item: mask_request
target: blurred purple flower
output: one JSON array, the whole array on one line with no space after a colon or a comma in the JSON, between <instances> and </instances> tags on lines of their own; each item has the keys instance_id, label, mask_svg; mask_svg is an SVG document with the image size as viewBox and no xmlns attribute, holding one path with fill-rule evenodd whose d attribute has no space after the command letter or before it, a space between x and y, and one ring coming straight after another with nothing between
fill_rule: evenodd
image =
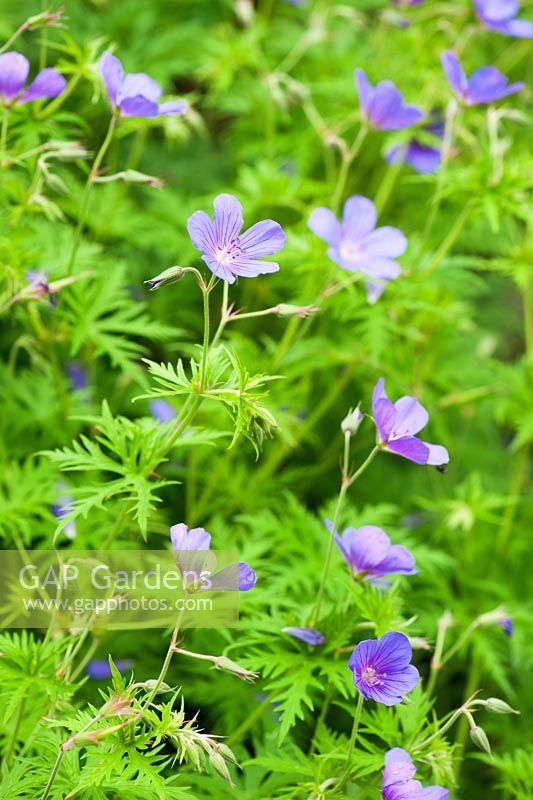
<instances>
[{"instance_id":1,"label":"blurred purple flower","mask_svg":"<svg viewBox=\"0 0 533 800\"><path fill-rule=\"evenodd\" d=\"M413 556L408 549L400 545L392 545L390 538L383 530L376 526L370 525L365 525L360 528L348 528L343 531L342 536L333 531L332 521L324 520L329 532L334 534L334 539L343 557L355 575L374 583L391 574L402 574L411 575L416 574L415 561Z\"/></svg>"},{"instance_id":2,"label":"blurred purple flower","mask_svg":"<svg viewBox=\"0 0 533 800\"><path fill-rule=\"evenodd\" d=\"M509 85L508 80L495 66L489 66L478 68L468 79L457 57L453 51L445 51L441 56L441 61L448 83L456 95L465 105L470 106L490 103L508 96L521 90L526 85L522 82L513 83Z\"/></svg>"},{"instance_id":3,"label":"blurred purple flower","mask_svg":"<svg viewBox=\"0 0 533 800\"><path fill-rule=\"evenodd\" d=\"M409 127L417 123L424 118L423 112L414 105L405 105L401 94L391 81L383 81L373 87L369 82L363 69L355 69L355 81L359 96L363 118L370 128L378 130L397 130Z\"/></svg>"},{"instance_id":4,"label":"blurred purple flower","mask_svg":"<svg viewBox=\"0 0 533 800\"><path fill-rule=\"evenodd\" d=\"M339 222L331 210L323 207L315 209L311 214L307 225L313 232L330 246L327 252L328 257L344 269L353 272L361 272L373 278L384 280L389 280L398 277L401 271L399 265L392 259L403 254L407 246L407 240L403 233L395 228L386 226L376 229L377 213L373 202L362 196L351 196L344 205L342 223Z\"/></svg>"},{"instance_id":5,"label":"blurred purple flower","mask_svg":"<svg viewBox=\"0 0 533 800\"><path fill-rule=\"evenodd\" d=\"M187 109L187 104L183 101L158 102L163 90L154 80L144 73L132 73L124 75L122 64L119 59L105 50L100 60L100 72L104 81L106 92L114 111L125 117L137 117L150 118L169 115L183 115Z\"/></svg>"},{"instance_id":6,"label":"blurred purple flower","mask_svg":"<svg viewBox=\"0 0 533 800\"><path fill-rule=\"evenodd\" d=\"M388 149L385 155L386 162L390 164L401 163L407 164L420 174L430 174L436 171L440 165L442 158L440 147L434 147L419 140L418 138L414 137L405 144L394 146ZM433 122L423 127L425 132L436 136L442 140L444 133L444 125L440 119L436 118Z\"/></svg>"},{"instance_id":7,"label":"blurred purple flower","mask_svg":"<svg viewBox=\"0 0 533 800\"><path fill-rule=\"evenodd\" d=\"M260 274L272 273L279 270L278 263L259 260L264 256L272 255L284 247L286 238L282 228L277 222L269 219L257 223L240 235L243 224L242 206L234 196L227 194L221 194L214 199L214 217L213 222L204 211L197 211L189 218L187 226L193 245L203 253L202 258L209 268L215 275L231 284L235 282L236 277L256 277Z\"/></svg>"},{"instance_id":8,"label":"blurred purple flower","mask_svg":"<svg viewBox=\"0 0 533 800\"><path fill-rule=\"evenodd\" d=\"M405 695L416 687L419 681L419 672L410 662L412 655L412 649L408 639L404 634L396 632L389 632L377 640L364 640L356 646L348 662L349 669L353 672L354 683L365 699L373 699L377 702L387 706L391 706L400 703Z\"/></svg>"},{"instance_id":9,"label":"blurred purple flower","mask_svg":"<svg viewBox=\"0 0 533 800\"><path fill-rule=\"evenodd\" d=\"M393 3L398 6L413 6L421 4L425 1L423 0L393 0Z\"/></svg>"},{"instance_id":10,"label":"blurred purple flower","mask_svg":"<svg viewBox=\"0 0 533 800\"><path fill-rule=\"evenodd\" d=\"M382 790L383 800L445 800L449 795L449 790L439 786L432 786L424 788L420 782L412 779L417 771L409 754L401 748L393 748L385 754L385 767L383 775Z\"/></svg>"},{"instance_id":11,"label":"blurred purple flower","mask_svg":"<svg viewBox=\"0 0 533 800\"><path fill-rule=\"evenodd\" d=\"M73 498L68 494L66 494L67 489L67 485L61 482L56 485L56 490L62 493L56 498L56 502L51 505L50 509L57 520L61 520L65 516L69 514L73 509ZM72 541L76 535L76 524L74 520L70 520L63 529L64 534Z\"/></svg>"},{"instance_id":12,"label":"blurred purple flower","mask_svg":"<svg viewBox=\"0 0 533 800\"><path fill-rule=\"evenodd\" d=\"M169 422L176 418L176 413L173 407L167 402L161 399L152 400L149 405L152 416L161 423Z\"/></svg>"},{"instance_id":13,"label":"blurred purple flower","mask_svg":"<svg viewBox=\"0 0 533 800\"><path fill-rule=\"evenodd\" d=\"M181 523L170 527L171 544L175 554L178 566L182 573L192 569L199 576L206 565L206 559L195 555L188 557L186 551L194 553L209 551L211 546L211 536L204 528L197 528L189 529L186 524ZM245 562L234 563L223 568L218 572L209 577L210 585L206 588L223 591L237 590L243 592L249 591L255 586L257 579L255 571Z\"/></svg>"},{"instance_id":14,"label":"blurred purple flower","mask_svg":"<svg viewBox=\"0 0 533 800\"><path fill-rule=\"evenodd\" d=\"M197 528L189 529L186 524L182 523L174 525L170 529L170 534L172 547L175 552L188 551L206 551L210 549L211 543L211 535L202 528Z\"/></svg>"},{"instance_id":15,"label":"blurred purple flower","mask_svg":"<svg viewBox=\"0 0 533 800\"><path fill-rule=\"evenodd\" d=\"M74 361L69 361L66 367L67 374L69 378L71 386L73 390L82 390L87 388L88 382L86 369L80 362Z\"/></svg>"},{"instance_id":16,"label":"blurred purple flower","mask_svg":"<svg viewBox=\"0 0 533 800\"><path fill-rule=\"evenodd\" d=\"M94 680L101 680L110 678L112 675L110 664L107 660L100 660L97 659L89 661L86 667L86 672L89 677ZM118 671L122 673L128 670L133 666L134 662L130 659L116 660L114 664Z\"/></svg>"},{"instance_id":17,"label":"blurred purple flower","mask_svg":"<svg viewBox=\"0 0 533 800\"><path fill-rule=\"evenodd\" d=\"M317 646L323 644L325 640L324 634L315 629L307 627L293 627L290 626L282 628L282 632L286 633L293 637L313 646Z\"/></svg>"},{"instance_id":18,"label":"blurred purple flower","mask_svg":"<svg viewBox=\"0 0 533 800\"><path fill-rule=\"evenodd\" d=\"M514 629L513 621L511 617L507 615L505 615L498 624L500 624L506 634L510 637L513 633Z\"/></svg>"},{"instance_id":19,"label":"blurred purple flower","mask_svg":"<svg viewBox=\"0 0 533 800\"><path fill-rule=\"evenodd\" d=\"M474 0L474 7L478 18L483 25L487 28L502 34L522 38L533 38L533 23L529 21L515 18L519 11L519 5L518 0Z\"/></svg>"},{"instance_id":20,"label":"blurred purple flower","mask_svg":"<svg viewBox=\"0 0 533 800\"><path fill-rule=\"evenodd\" d=\"M429 419L428 413L424 408L414 397L405 396L393 403L388 399L384 387L384 379L380 377L373 391L372 404L374 419L378 434L380 448L399 455L416 463L438 466L449 462L449 453L443 446L427 443L417 438L415 434L425 427Z\"/></svg>"},{"instance_id":21,"label":"blurred purple flower","mask_svg":"<svg viewBox=\"0 0 533 800\"><path fill-rule=\"evenodd\" d=\"M37 100L55 97L62 93L66 85L66 80L58 71L52 68L46 68L40 71L23 93L22 90L29 74L30 65L28 59L18 52L10 51L0 55L0 97L4 105L18 105Z\"/></svg>"}]
</instances>

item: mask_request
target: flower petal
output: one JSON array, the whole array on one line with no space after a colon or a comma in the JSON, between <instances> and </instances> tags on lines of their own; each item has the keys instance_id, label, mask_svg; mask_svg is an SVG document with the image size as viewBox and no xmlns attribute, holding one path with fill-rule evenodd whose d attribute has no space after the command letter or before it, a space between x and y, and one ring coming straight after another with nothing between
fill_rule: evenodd
<instances>
[{"instance_id":1,"label":"flower petal","mask_svg":"<svg viewBox=\"0 0 533 800\"><path fill-rule=\"evenodd\" d=\"M216 276L230 284L234 284L236 277L229 266L221 263L218 259L207 254L203 254L202 258L212 272Z\"/></svg>"},{"instance_id":2,"label":"flower petal","mask_svg":"<svg viewBox=\"0 0 533 800\"><path fill-rule=\"evenodd\" d=\"M156 103L140 95L133 97L127 97L119 101L119 106L122 117L130 117L150 118L158 116L158 107Z\"/></svg>"},{"instance_id":3,"label":"flower petal","mask_svg":"<svg viewBox=\"0 0 533 800\"><path fill-rule=\"evenodd\" d=\"M404 784L414 776L416 772L416 768L409 754L401 748L397 747L388 751L385 756L385 769L384 769L382 786L385 787L396 784Z\"/></svg>"},{"instance_id":4,"label":"flower petal","mask_svg":"<svg viewBox=\"0 0 533 800\"><path fill-rule=\"evenodd\" d=\"M495 21L499 21L508 20L516 15L519 10L519 4L518 0L474 0L474 5L476 12L482 19L486 18Z\"/></svg>"},{"instance_id":5,"label":"flower petal","mask_svg":"<svg viewBox=\"0 0 533 800\"><path fill-rule=\"evenodd\" d=\"M282 628L282 632L286 633L297 639L301 640L310 645L315 646L322 644L325 640L324 635L320 632L318 630L306 627L291 627L290 626Z\"/></svg>"},{"instance_id":6,"label":"flower petal","mask_svg":"<svg viewBox=\"0 0 533 800\"><path fill-rule=\"evenodd\" d=\"M361 259L354 267L354 271L359 271L369 276L374 279L387 280L391 280L397 278L401 273L401 267L394 261L390 259L369 255Z\"/></svg>"},{"instance_id":7,"label":"flower petal","mask_svg":"<svg viewBox=\"0 0 533 800\"><path fill-rule=\"evenodd\" d=\"M108 97L111 103L115 105L117 101L117 94L123 79L123 69L120 60L107 51L102 54L99 64L100 72L103 78Z\"/></svg>"},{"instance_id":8,"label":"flower petal","mask_svg":"<svg viewBox=\"0 0 533 800\"><path fill-rule=\"evenodd\" d=\"M365 525L358 529L354 528L346 528L342 535L342 547L347 554L349 562L353 567L355 572L370 571L386 557L391 546L390 537L379 527L371 525Z\"/></svg>"},{"instance_id":9,"label":"flower petal","mask_svg":"<svg viewBox=\"0 0 533 800\"><path fill-rule=\"evenodd\" d=\"M407 240L404 234L398 229L389 226L385 226L374 230L367 234L362 241L365 253L370 254L375 256L390 257L394 258L402 255L405 251L407 247Z\"/></svg>"},{"instance_id":10,"label":"flower petal","mask_svg":"<svg viewBox=\"0 0 533 800\"><path fill-rule=\"evenodd\" d=\"M396 411L392 402L387 399L382 399L377 401L373 407L373 411L374 419L379 436L380 442L388 442L391 433L393 428L396 417Z\"/></svg>"},{"instance_id":11,"label":"flower petal","mask_svg":"<svg viewBox=\"0 0 533 800\"><path fill-rule=\"evenodd\" d=\"M242 277L256 277L261 274L269 274L279 271L279 264L275 262L270 262L254 259L248 259L244 256L242 257L236 257L229 266L234 275Z\"/></svg>"},{"instance_id":12,"label":"flower petal","mask_svg":"<svg viewBox=\"0 0 533 800\"><path fill-rule=\"evenodd\" d=\"M387 282L386 280L382 280L378 281L366 281L365 286L367 297L367 302L371 305L375 304L381 296L386 288Z\"/></svg>"},{"instance_id":13,"label":"flower petal","mask_svg":"<svg viewBox=\"0 0 533 800\"><path fill-rule=\"evenodd\" d=\"M417 795L416 800L446 800L449 796L450 793L449 790L439 786L431 786L423 788L419 795Z\"/></svg>"},{"instance_id":14,"label":"flower petal","mask_svg":"<svg viewBox=\"0 0 533 800\"><path fill-rule=\"evenodd\" d=\"M428 449L429 453L426 463L429 465L436 466L449 463L449 454L446 448L442 446L423 442L424 446Z\"/></svg>"},{"instance_id":15,"label":"flower petal","mask_svg":"<svg viewBox=\"0 0 533 800\"><path fill-rule=\"evenodd\" d=\"M188 104L182 100L176 101L170 101L159 104L158 109L158 116L173 115L183 115L187 112L188 108Z\"/></svg>"},{"instance_id":16,"label":"flower petal","mask_svg":"<svg viewBox=\"0 0 533 800\"><path fill-rule=\"evenodd\" d=\"M117 94L119 104L126 98L132 98L137 96L141 96L151 101L156 102L162 94L162 90L158 83L145 73L130 73L125 76Z\"/></svg>"},{"instance_id":17,"label":"flower petal","mask_svg":"<svg viewBox=\"0 0 533 800\"><path fill-rule=\"evenodd\" d=\"M238 235L243 225L242 207L239 201L233 196L229 194L219 194L214 201L214 220L215 240L218 248L223 249L231 243Z\"/></svg>"},{"instance_id":18,"label":"flower petal","mask_svg":"<svg viewBox=\"0 0 533 800\"><path fill-rule=\"evenodd\" d=\"M361 108L365 117L368 116L373 93L373 88L367 78L365 71L359 67L354 73L355 82L359 97Z\"/></svg>"},{"instance_id":19,"label":"flower petal","mask_svg":"<svg viewBox=\"0 0 533 800\"><path fill-rule=\"evenodd\" d=\"M520 38L533 38L533 22L521 19L513 19L508 21L489 25L490 28L502 34Z\"/></svg>"},{"instance_id":20,"label":"flower petal","mask_svg":"<svg viewBox=\"0 0 533 800\"><path fill-rule=\"evenodd\" d=\"M363 196L357 195L349 198L344 205L343 212L343 225L345 232L351 240L357 241L374 229L377 221L377 214L374 203L369 199Z\"/></svg>"},{"instance_id":21,"label":"flower petal","mask_svg":"<svg viewBox=\"0 0 533 800\"><path fill-rule=\"evenodd\" d=\"M193 213L189 218L187 224L188 233L194 246L203 253L214 256L217 248L213 222L204 211L200 210Z\"/></svg>"},{"instance_id":22,"label":"flower petal","mask_svg":"<svg viewBox=\"0 0 533 800\"><path fill-rule=\"evenodd\" d=\"M26 80L29 73L29 61L20 53L14 51L10 51L0 55L0 96L6 102L10 102L21 90Z\"/></svg>"},{"instance_id":23,"label":"flower petal","mask_svg":"<svg viewBox=\"0 0 533 800\"><path fill-rule=\"evenodd\" d=\"M403 671L387 675L383 682L374 686L370 687L370 694L376 701L388 706L396 705L402 701L404 696L411 691L418 685L420 677L417 669L412 665L407 665Z\"/></svg>"},{"instance_id":24,"label":"flower petal","mask_svg":"<svg viewBox=\"0 0 533 800\"><path fill-rule=\"evenodd\" d=\"M394 437L413 436L426 426L429 420L429 415L427 411L414 397L408 396L404 396L394 403L397 414L396 420L394 426Z\"/></svg>"},{"instance_id":25,"label":"flower petal","mask_svg":"<svg viewBox=\"0 0 533 800\"><path fill-rule=\"evenodd\" d=\"M415 563L415 559L408 549L400 545L392 545L383 560L377 564L374 572L379 575L396 574L405 574L409 575L416 574Z\"/></svg>"},{"instance_id":26,"label":"flower petal","mask_svg":"<svg viewBox=\"0 0 533 800\"><path fill-rule=\"evenodd\" d=\"M358 671L362 671L367 664L372 662L377 650L378 642L376 639L362 640L354 649L348 663L349 670Z\"/></svg>"},{"instance_id":27,"label":"flower petal","mask_svg":"<svg viewBox=\"0 0 533 800\"><path fill-rule=\"evenodd\" d=\"M412 126L424 119L424 113L417 107L413 105L405 105L393 115L392 115L380 125L380 130L401 130Z\"/></svg>"},{"instance_id":28,"label":"flower petal","mask_svg":"<svg viewBox=\"0 0 533 800\"><path fill-rule=\"evenodd\" d=\"M464 97L468 89L468 81L459 60L453 51L445 51L441 56L441 62L447 81L454 92L460 97Z\"/></svg>"},{"instance_id":29,"label":"flower petal","mask_svg":"<svg viewBox=\"0 0 533 800\"><path fill-rule=\"evenodd\" d=\"M385 634L378 641L378 645L373 659L372 666L381 673L386 672L388 677L393 673L401 671L409 664L412 656L412 648L408 638L405 634L393 631Z\"/></svg>"},{"instance_id":30,"label":"flower petal","mask_svg":"<svg viewBox=\"0 0 533 800\"><path fill-rule=\"evenodd\" d=\"M422 441L415 437L406 436L388 442L385 449L389 452L393 452L418 464L427 464L429 456L429 449Z\"/></svg>"},{"instance_id":31,"label":"flower petal","mask_svg":"<svg viewBox=\"0 0 533 800\"><path fill-rule=\"evenodd\" d=\"M321 207L314 209L309 218L308 225L311 231L321 239L331 245L336 245L339 241L341 233L341 227L339 222L333 212L329 208Z\"/></svg>"},{"instance_id":32,"label":"flower petal","mask_svg":"<svg viewBox=\"0 0 533 800\"><path fill-rule=\"evenodd\" d=\"M284 232L279 223L269 219L258 222L242 234L239 238L239 245L245 253L246 256L252 259L271 255L277 252L283 248L286 242L286 237Z\"/></svg>"},{"instance_id":33,"label":"flower petal","mask_svg":"<svg viewBox=\"0 0 533 800\"><path fill-rule=\"evenodd\" d=\"M18 101L17 105L41 99L50 98L54 98L63 92L66 86L66 80L58 71L52 68L46 68L39 72Z\"/></svg>"}]
</instances>

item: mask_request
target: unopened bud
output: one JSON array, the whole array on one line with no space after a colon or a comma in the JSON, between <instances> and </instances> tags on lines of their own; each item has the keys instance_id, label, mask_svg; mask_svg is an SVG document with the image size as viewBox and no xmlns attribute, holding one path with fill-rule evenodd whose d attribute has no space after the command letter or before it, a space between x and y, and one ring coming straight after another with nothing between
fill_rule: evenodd
<instances>
[{"instance_id":1,"label":"unopened bud","mask_svg":"<svg viewBox=\"0 0 533 800\"><path fill-rule=\"evenodd\" d=\"M39 14L29 17L22 27L26 30L36 30L42 27L61 27L60 21L64 10L62 5L58 10L54 12L47 10Z\"/></svg>"},{"instance_id":2,"label":"unopened bud","mask_svg":"<svg viewBox=\"0 0 533 800\"><path fill-rule=\"evenodd\" d=\"M360 411L358 405L355 409L351 410L341 423L341 430L343 434L352 436L356 433L364 418L364 415Z\"/></svg>"},{"instance_id":3,"label":"unopened bud","mask_svg":"<svg viewBox=\"0 0 533 800\"><path fill-rule=\"evenodd\" d=\"M231 786L234 786L225 760L223 756L218 753L213 753L209 759L211 765L216 772Z\"/></svg>"},{"instance_id":4,"label":"unopened bud","mask_svg":"<svg viewBox=\"0 0 533 800\"><path fill-rule=\"evenodd\" d=\"M519 711L514 709L508 704L504 701L498 698L489 698L484 701L484 706L486 710L493 713L502 714L520 714Z\"/></svg>"},{"instance_id":5,"label":"unopened bud","mask_svg":"<svg viewBox=\"0 0 533 800\"><path fill-rule=\"evenodd\" d=\"M255 12L254 6L251 0L236 0L235 5L235 13L237 17L245 27L250 27L253 21Z\"/></svg>"},{"instance_id":6,"label":"unopened bud","mask_svg":"<svg viewBox=\"0 0 533 800\"><path fill-rule=\"evenodd\" d=\"M213 662L216 668L233 674L245 681L252 682L258 678L258 674L246 669L235 662L224 656L216 657Z\"/></svg>"},{"instance_id":7,"label":"unopened bud","mask_svg":"<svg viewBox=\"0 0 533 800\"><path fill-rule=\"evenodd\" d=\"M491 750L490 743L486 734L484 730L480 727L474 724L470 729L470 736L473 743L477 747L489 755L491 755Z\"/></svg>"},{"instance_id":8,"label":"unopened bud","mask_svg":"<svg viewBox=\"0 0 533 800\"><path fill-rule=\"evenodd\" d=\"M288 304L279 304L276 308L276 314L281 317L292 317L294 316L304 318L318 312L320 308L312 306L299 306Z\"/></svg>"},{"instance_id":9,"label":"unopened bud","mask_svg":"<svg viewBox=\"0 0 533 800\"><path fill-rule=\"evenodd\" d=\"M138 685L150 692L156 687L157 683L156 679L150 679ZM167 683L161 682L158 688L156 694L166 693L172 691L172 689Z\"/></svg>"},{"instance_id":10,"label":"unopened bud","mask_svg":"<svg viewBox=\"0 0 533 800\"><path fill-rule=\"evenodd\" d=\"M420 637L408 637L411 645L413 649L417 649L422 650L431 651L431 646L426 638Z\"/></svg>"},{"instance_id":11,"label":"unopened bud","mask_svg":"<svg viewBox=\"0 0 533 800\"><path fill-rule=\"evenodd\" d=\"M165 270L157 276L144 282L150 285L150 292L162 286L168 285L179 282L183 277L186 270L183 268L176 265Z\"/></svg>"}]
</instances>

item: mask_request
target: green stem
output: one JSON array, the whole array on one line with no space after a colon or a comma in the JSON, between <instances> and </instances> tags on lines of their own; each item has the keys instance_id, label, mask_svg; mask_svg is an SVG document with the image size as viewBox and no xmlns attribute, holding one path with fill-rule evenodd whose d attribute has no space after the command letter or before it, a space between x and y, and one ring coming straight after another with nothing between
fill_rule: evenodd
<instances>
[{"instance_id":1,"label":"green stem","mask_svg":"<svg viewBox=\"0 0 533 800\"><path fill-rule=\"evenodd\" d=\"M332 556L335 537L338 528L347 492L349 488L364 472L373 460L379 451L379 447L375 446L363 463L352 476L348 476L349 464L348 466L349 446L349 437L345 437L345 442L343 464L342 471L343 475L332 524L332 528L329 539L327 552L320 583L316 603L312 613L309 625L312 627L317 623L328 577Z\"/></svg>"},{"instance_id":2,"label":"green stem","mask_svg":"<svg viewBox=\"0 0 533 800\"><path fill-rule=\"evenodd\" d=\"M56 777L64 755L64 751L60 749L48 781L42 796L41 795L41 800L47 800Z\"/></svg>"},{"instance_id":3,"label":"green stem","mask_svg":"<svg viewBox=\"0 0 533 800\"><path fill-rule=\"evenodd\" d=\"M455 760L455 773L456 781L458 784L463 758L463 752L465 747L468 734L469 725L467 716L463 715L459 722L456 735L456 749L457 757ZM471 697L474 693L479 681L480 673L480 666L479 661L475 656L471 659L465 694L465 698Z\"/></svg>"},{"instance_id":4,"label":"green stem","mask_svg":"<svg viewBox=\"0 0 533 800\"><path fill-rule=\"evenodd\" d=\"M145 702L145 706L149 706L152 701L157 694L167 674L175 649L179 629L184 612L182 610L179 615L174 629L172 633L171 639L167 653L158 677L152 689Z\"/></svg>"},{"instance_id":5,"label":"green stem","mask_svg":"<svg viewBox=\"0 0 533 800\"><path fill-rule=\"evenodd\" d=\"M337 787L338 791L343 788L349 778L351 767L352 758L355 746L360 723L363 704L363 695L359 693L355 711L351 735L348 747L348 752L346 762L346 769L343 777Z\"/></svg>"},{"instance_id":6,"label":"green stem","mask_svg":"<svg viewBox=\"0 0 533 800\"><path fill-rule=\"evenodd\" d=\"M18 734L25 711L27 698L25 695L18 705L17 713L9 745L5 755L5 759L6 765L10 763L12 755L16 747Z\"/></svg>"},{"instance_id":7,"label":"green stem","mask_svg":"<svg viewBox=\"0 0 533 800\"><path fill-rule=\"evenodd\" d=\"M214 275L207 286L202 287L203 301L203 306L204 326L202 352L199 385L199 390L200 394L204 392L206 381L207 363L209 347L210 327L210 312L209 303L210 293L214 285L216 280Z\"/></svg>"},{"instance_id":8,"label":"green stem","mask_svg":"<svg viewBox=\"0 0 533 800\"><path fill-rule=\"evenodd\" d=\"M225 327L228 321L227 314L229 298L229 285L226 280L223 283L223 297L221 311L221 316L219 324L212 341L212 346L216 347L221 337Z\"/></svg>"},{"instance_id":9,"label":"green stem","mask_svg":"<svg viewBox=\"0 0 533 800\"><path fill-rule=\"evenodd\" d=\"M449 626L449 615L446 615L438 621L436 642L433 657L431 661L430 674L426 690L427 698L431 697L435 687L439 672L443 665L442 656L445 640L446 632Z\"/></svg>"},{"instance_id":10,"label":"green stem","mask_svg":"<svg viewBox=\"0 0 533 800\"><path fill-rule=\"evenodd\" d=\"M4 166L4 161L7 161L7 135L8 129L9 111L7 107L4 107L3 112L2 122L0 136L0 170L3 170Z\"/></svg>"},{"instance_id":11,"label":"green stem","mask_svg":"<svg viewBox=\"0 0 533 800\"><path fill-rule=\"evenodd\" d=\"M81 74L77 73L70 79L62 93L44 107L42 110L36 111L35 115L37 119L45 119L53 115L64 103L71 95L73 93L81 79Z\"/></svg>"},{"instance_id":12,"label":"green stem","mask_svg":"<svg viewBox=\"0 0 533 800\"><path fill-rule=\"evenodd\" d=\"M80 244L82 231L84 226L89 201L94 181L104 157L111 143L118 118L113 114L106 136L96 156L90 171L84 188L80 205L79 215L72 248L67 267L67 274L71 274L73 269L78 249Z\"/></svg>"},{"instance_id":13,"label":"green stem","mask_svg":"<svg viewBox=\"0 0 533 800\"><path fill-rule=\"evenodd\" d=\"M348 177L350 168L360 149L367 133L367 129L363 124L359 130L358 134L351 149L347 153L343 153L342 161L333 195L332 207L335 213L338 213Z\"/></svg>"},{"instance_id":14,"label":"green stem","mask_svg":"<svg viewBox=\"0 0 533 800\"><path fill-rule=\"evenodd\" d=\"M425 272L432 273L449 251L462 231L465 224L476 201L472 198L464 207L462 212L459 216L442 243L435 253L433 257L425 268Z\"/></svg>"},{"instance_id":15,"label":"green stem","mask_svg":"<svg viewBox=\"0 0 533 800\"><path fill-rule=\"evenodd\" d=\"M524 313L525 340L526 346L526 353L529 358L533 358L533 277L530 276L527 280L526 286L523 293Z\"/></svg>"}]
</instances>

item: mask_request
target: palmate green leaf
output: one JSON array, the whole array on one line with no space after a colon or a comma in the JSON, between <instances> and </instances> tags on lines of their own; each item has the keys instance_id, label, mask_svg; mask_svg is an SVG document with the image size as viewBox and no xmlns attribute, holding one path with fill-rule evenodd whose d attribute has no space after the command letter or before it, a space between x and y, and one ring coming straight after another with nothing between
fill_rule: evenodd
<instances>
[{"instance_id":1,"label":"palmate green leaf","mask_svg":"<svg viewBox=\"0 0 533 800\"><path fill-rule=\"evenodd\" d=\"M44 454L63 471L97 473L97 484L93 483L96 476L91 476L92 484L72 488L73 505L71 511L60 518L57 530L62 531L68 523L81 515L85 517L92 508L102 508L108 500L119 497L129 503L129 507L142 533L146 537L148 518L160 499L157 495L159 489L176 482L153 477L154 469L166 460L168 427L158 425L153 419L147 426L123 417L113 417L106 401L103 401L101 415L86 417L85 421L90 422L96 429L93 440L83 435L69 447L48 451ZM120 476L102 483L99 475L103 473Z\"/></svg>"},{"instance_id":2,"label":"palmate green leaf","mask_svg":"<svg viewBox=\"0 0 533 800\"><path fill-rule=\"evenodd\" d=\"M314 674L315 668L313 664L300 663L296 668L285 673L279 677L268 681L267 691L276 691L277 710L280 715L279 736L279 742L282 743L298 718L303 720L305 713L305 707L313 711L314 705L312 690L323 690L323 683Z\"/></svg>"},{"instance_id":3,"label":"palmate green leaf","mask_svg":"<svg viewBox=\"0 0 533 800\"><path fill-rule=\"evenodd\" d=\"M8 540L21 539L26 542L30 541L35 523L39 521L48 522L53 519L50 508L56 497L55 485L58 474L43 460L29 460L21 464L14 462L6 463L0 473L0 536Z\"/></svg>"},{"instance_id":4,"label":"palmate green leaf","mask_svg":"<svg viewBox=\"0 0 533 800\"><path fill-rule=\"evenodd\" d=\"M107 355L114 366L118 366L127 371L132 371L136 360L146 349L137 339L157 341L179 337L182 333L180 329L149 318L144 302L138 300L134 302L125 287L125 267L113 264L113 268L104 272L85 282L83 287L75 285L63 296L64 317L69 329L70 348L72 356L78 354L83 346L94 349L96 356Z\"/></svg>"}]
</instances>

